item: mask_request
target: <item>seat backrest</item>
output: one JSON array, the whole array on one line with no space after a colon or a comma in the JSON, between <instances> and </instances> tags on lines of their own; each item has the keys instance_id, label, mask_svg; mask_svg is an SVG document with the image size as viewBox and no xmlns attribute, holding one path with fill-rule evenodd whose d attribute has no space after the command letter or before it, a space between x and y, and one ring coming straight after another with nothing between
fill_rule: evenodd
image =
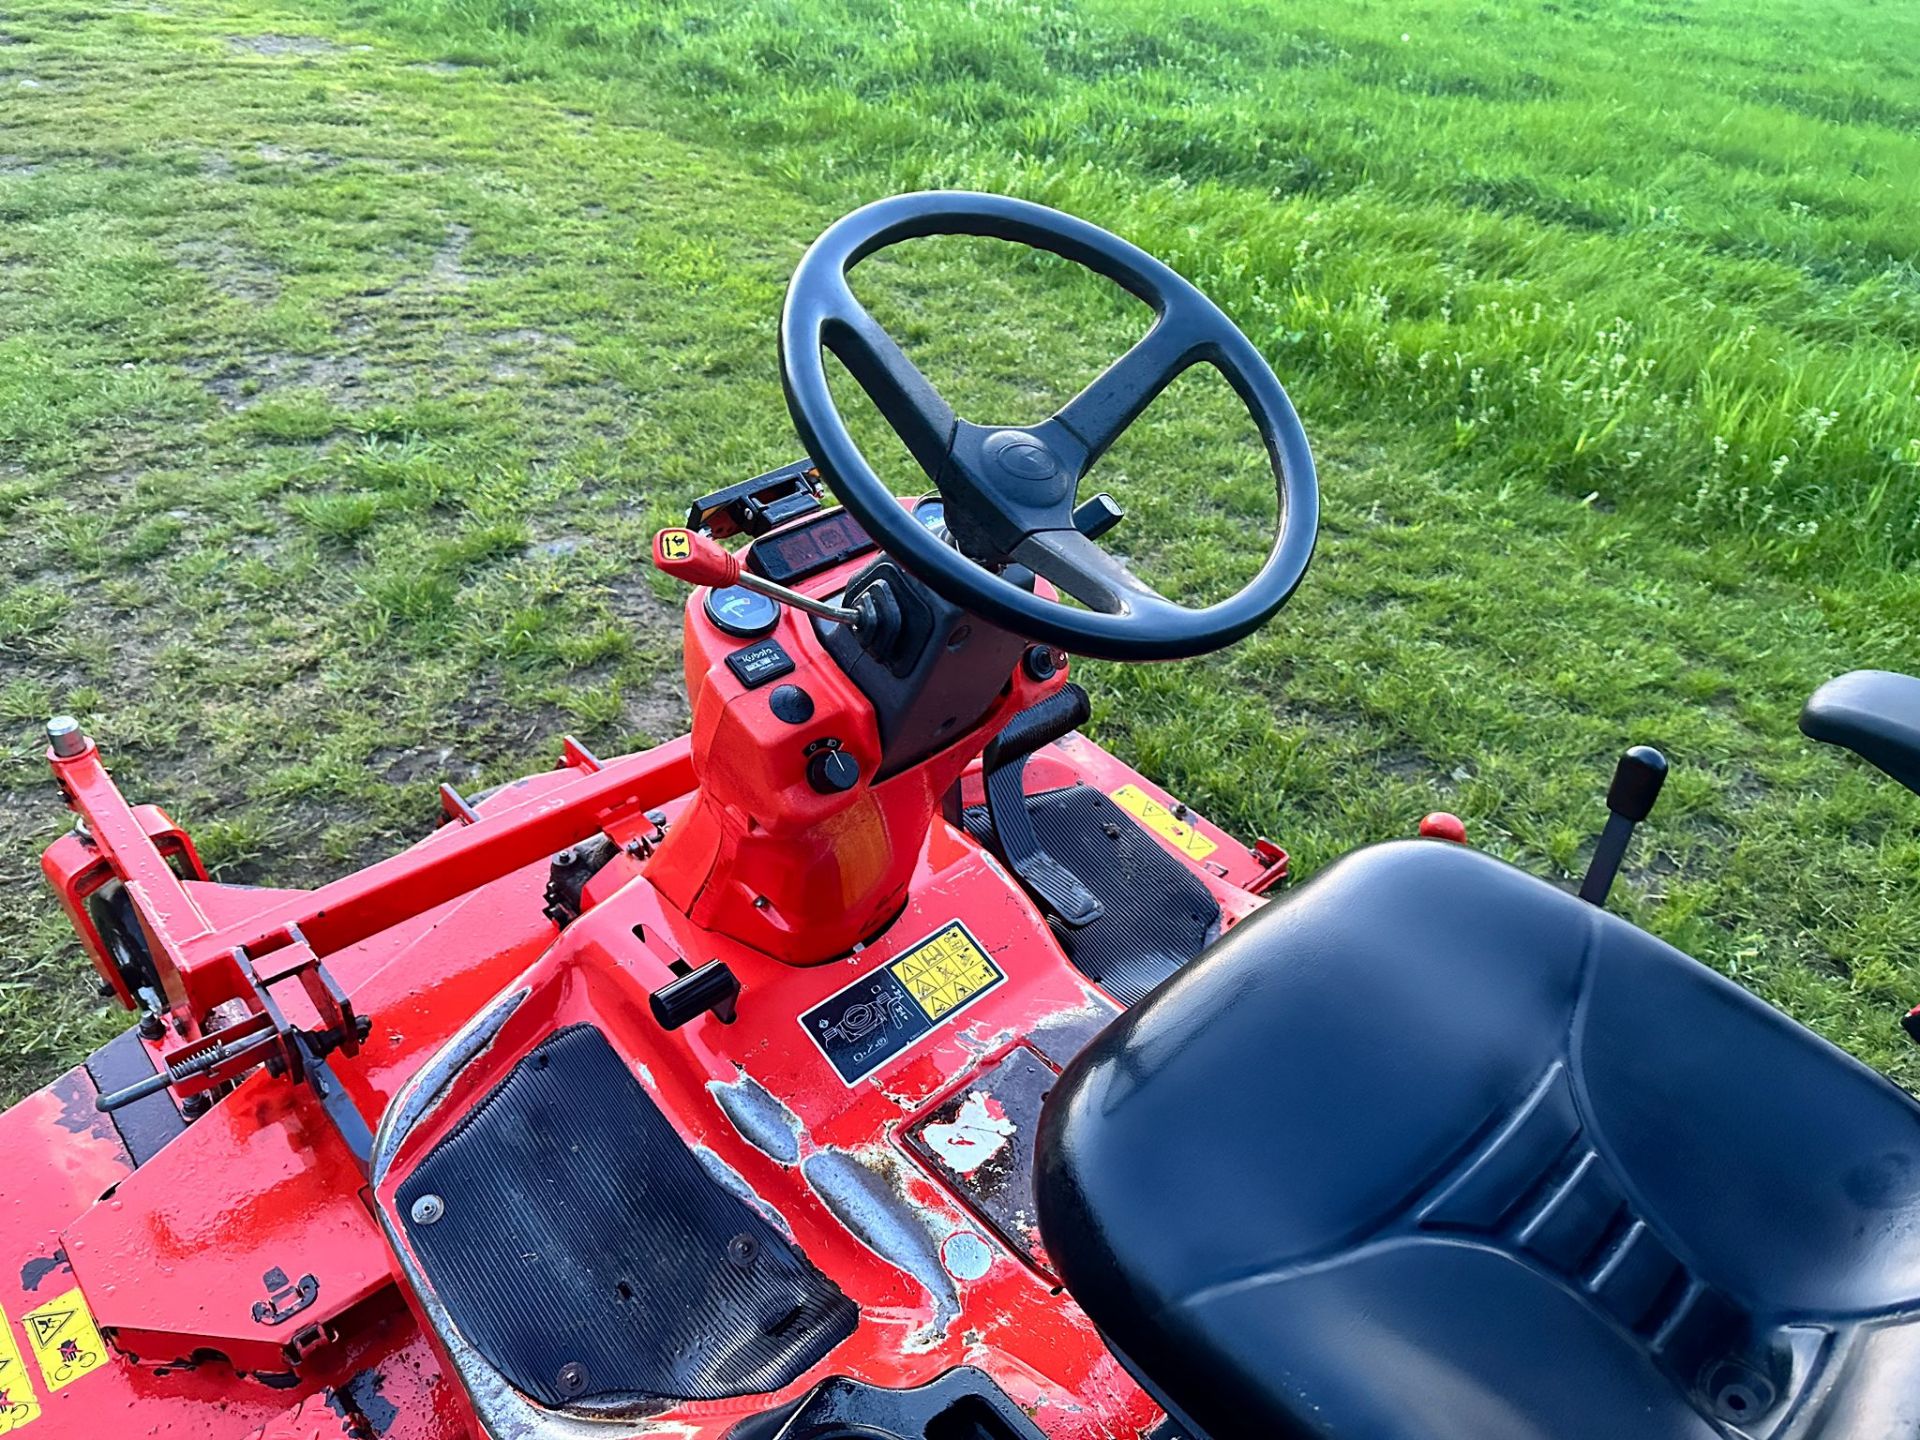
<instances>
[{"instance_id":1,"label":"seat backrest","mask_svg":"<svg viewBox=\"0 0 1920 1440\"><path fill-rule=\"evenodd\" d=\"M1920 678L1894 672L1863 670L1846 673L1826 683L1807 701L1800 718L1800 729L1811 738L1848 748L1908 788L1920 793Z\"/></svg>"}]
</instances>

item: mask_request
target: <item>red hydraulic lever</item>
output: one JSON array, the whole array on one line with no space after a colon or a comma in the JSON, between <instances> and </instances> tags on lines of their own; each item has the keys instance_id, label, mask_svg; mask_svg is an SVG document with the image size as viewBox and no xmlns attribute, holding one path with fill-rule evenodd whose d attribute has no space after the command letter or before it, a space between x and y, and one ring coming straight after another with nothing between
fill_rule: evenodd
<instances>
[{"instance_id":1,"label":"red hydraulic lever","mask_svg":"<svg viewBox=\"0 0 1920 1440\"><path fill-rule=\"evenodd\" d=\"M738 557L707 536L686 528L675 527L660 530L653 540L653 563L657 569L690 585L724 588L740 582L743 568Z\"/></svg>"},{"instance_id":2,"label":"red hydraulic lever","mask_svg":"<svg viewBox=\"0 0 1920 1440\"><path fill-rule=\"evenodd\" d=\"M683 527L672 527L656 532L652 560L658 570L686 583L718 589L736 585L754 591L781 603L827 620L860 628L863 619L862 612L822 601L777 584L743 568L740 558L707 536Z\"/></svg>"}]
</instances>

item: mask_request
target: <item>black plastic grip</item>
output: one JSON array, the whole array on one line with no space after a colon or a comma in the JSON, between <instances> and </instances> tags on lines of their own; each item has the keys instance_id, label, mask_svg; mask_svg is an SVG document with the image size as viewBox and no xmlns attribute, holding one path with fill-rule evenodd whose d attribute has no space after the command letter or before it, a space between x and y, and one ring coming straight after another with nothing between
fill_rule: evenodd
<instances>
[{"instance_id":1,"label":"black plastic grip","mask_svg":"<svg viewBox=\"0 0 1920 1440\"><path fill-rule=\"evenodd\" d=\"M1070 681L1051 697L1018 713L989 744L983 755L983 768L990 772L1013 760L1027 756L1085 724L1090 717L1090 702L1085 690Z\"/></svg>"},{"instance_id":2,"label":"black plastic grip","mask_svg":"<svg viewBox=\"0 0 1920 1440\"><path fill-rule=\"evenodd\" d=\"M1637 824L1646 819L1657 799L1667 775L1669 764L1660 751L1650 746L1636 745L1625 752L1619 761L1606 798L1607 807L1611 812Z\"/></svg>"}]
</instances>

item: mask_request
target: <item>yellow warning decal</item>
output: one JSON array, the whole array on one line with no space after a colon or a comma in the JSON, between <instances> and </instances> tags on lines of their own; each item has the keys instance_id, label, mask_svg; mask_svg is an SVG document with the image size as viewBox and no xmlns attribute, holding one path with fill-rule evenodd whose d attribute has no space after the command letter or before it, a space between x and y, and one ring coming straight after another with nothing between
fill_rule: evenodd
<instances>
[{"instance_id":1,"label":"yellow warning decal","mask_svg":"<svg viewBox=\"0 0 1920 1440\"><path fill-rule=\"evenodd\" d=\"M29 1345L50 1391L57 1391L107 1364L108 1353L82 1292L76 1288L24 1315L23 1322Z\"/></svg>"},{"instance_id":2,"label":"yellow warning decal","mask_svg":"<svg viewBox=\"0 0 1920 1440\"><path fill-rule=\"evenodd\" d=\"M931 1020L936 1022L1004 978L970 934L957 920L921 943L888 967L894 976L905 987Z\"/></svg>"},{"instance_id":3,"label":"yellow warning decal","mask_svg":"<svg viewBox=\"0 0 1920 1440\"><path fill-rule=\"evenodd\" d=\"M684 529L668 529L661 532L660 543L662 556L669 561L685 560L691 556L693 548L690 533Z\"/></svg>"},{"instance_id":4,"label":"yellow warning decal","mask_svg":"<svg viewBox=\"0 0 1920 1440\"><path fill-rule=\"evenodd\" d=\"M1217 844L1204 835L1192 824L1176 816L1174 812L1151 797L1136 785L1127 784L1112 792L1112 798L1124 810L1140 821L1143 825L1190 859L1203 860L1219 849Z\"/></svg>"},{"instance_id":5,"label":"yellow warning decal","mask_svg":"<svg viewBox=\"0 0 1920 1440\"><path fill-rule=\"evenodd\" d=\"M0 1309L0 1435L9 1435L27 1426L40 1416L41 1408L11 1324L4 1311Z\"/></svg>"}]
</instances>

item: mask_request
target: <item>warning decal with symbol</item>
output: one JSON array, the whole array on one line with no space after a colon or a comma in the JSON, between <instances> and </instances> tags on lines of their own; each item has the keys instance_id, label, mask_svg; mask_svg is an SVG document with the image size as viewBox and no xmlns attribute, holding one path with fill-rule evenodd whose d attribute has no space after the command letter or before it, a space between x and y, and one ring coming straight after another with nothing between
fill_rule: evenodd
<instances>
[{"instance_id":1,"label":"warning decal with symbol","mask_svg":"<svg viewBox=\"0 0 1920 1440\"><path fill-rule=\"evenodd\" d=\"M1005 975L957 919L913 946L902 955L847 986L801 1016L802 1026L848 1085L856 1083L1002 982Z\"/></svg>"},{"instance_id":2,"label":"warning decal with symbol","mask_svg":"<svg viewBox=\"0 0 1920 1440\"><path fill-rule=\"evenodd\" d=\"M42 1413L36 1392L10 1322L4 1311L0 1309L0 1436L9 1435L27 1426Z\"/></svg>"},{"instance_id":3,"label":"warning decal with symbol","mask_svg":"<svg viewBox=\"0 0 1920 1440\"><path fill-rule=\"evenodd\" d=\"M59 1390L106 1364L109 1356L82 1292L77 1288L23 1316L29 1346L50 1391Z\"/></svg>"},{"instance_id":4,"label":"warning decal with symbol","mask_svg":"<svg viewBox=\"0 0 1920 1440\"><path fill-rule=\"evenodd\" d=\"M1218 845L1190 822L1189 814L1183 804L1171 809L1155 800L1136 785L1127 784L1114 791L1111 797L1117 804L1180 854L1194 861L1204 860L1218 849Z\"/></svg>"},{"instance_id":5,"label":"warning decal with symbol","mask_svg":"<svg viewBox=\"0 0 1920 1440\"><path fill-rule=\"evenodd\" d=\"M921 943L888 967L935 1023L986 990L1003 977L969 933L957 921Z\"/></svg>"}]
</instances>

